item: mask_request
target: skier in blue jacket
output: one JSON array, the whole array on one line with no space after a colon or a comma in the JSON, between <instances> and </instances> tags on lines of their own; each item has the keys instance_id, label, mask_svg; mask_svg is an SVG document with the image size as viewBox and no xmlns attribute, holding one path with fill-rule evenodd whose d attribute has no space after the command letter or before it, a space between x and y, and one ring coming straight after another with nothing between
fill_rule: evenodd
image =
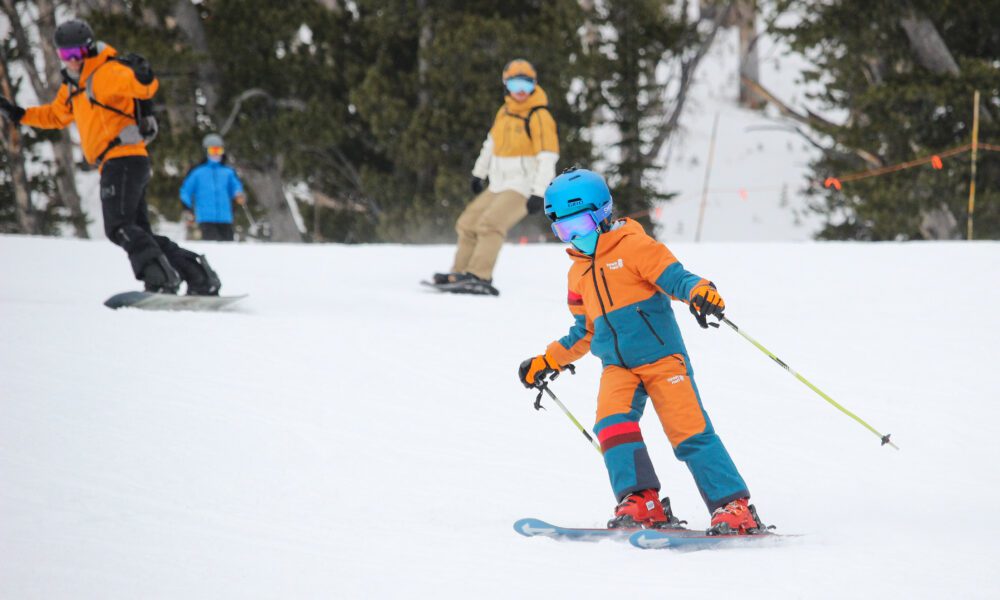
<instances>
[{"instance_id":1,"label":"skier in blue jacket","mask_svg":"<svg viewBox=\"0 0 1000 600\"><path fill-rule=\"evenodd\" d=\"M208 160L195 167L189 172L180 189L180 198L186 209L194 211L194 218L202 233L202 239L212 241L233 241L234 237L232 202L243 205L246 201L243 187L234 169L224 163L224 141L218 134L208 134L202 139Z\"/></svg>"}]
</instances>

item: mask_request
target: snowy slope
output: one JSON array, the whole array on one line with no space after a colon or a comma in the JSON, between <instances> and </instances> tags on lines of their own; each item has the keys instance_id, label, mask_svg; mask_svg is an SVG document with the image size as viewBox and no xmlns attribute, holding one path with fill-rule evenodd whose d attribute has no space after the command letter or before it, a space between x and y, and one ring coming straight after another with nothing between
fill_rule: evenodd
<instances>
[{"instance_id":1,"label":"snowy slope","mask_svg":"<svg viewBox=\"0 0 1000 600\"><path fill-rule=\"evenodd\" d=\"M448 247L224 245L190 244L209 255L230 293L250 292L242 312L215 314L109 311L100 302L113 292L135 288L122 251L108 243L0 236L0 597L5 599L160 598L602 598L634 596L777 598L995 598L990 572L1000 549L1000 527L991 512L1000 488L1000 408L994 375L1000 325L988 312L1000 299L995 273L1000 244L676 244L672 248L690 269L718 281L732 319L837 399L897 440L898 453L818 398L730 330L699 330L687 313L678 312L708 410L746 478L763 517L785 532L807 535L782 547L684 553L639 550L618 543L568 544L517 536L510 525L519 517L535 516L575 525L599 525L614 505L602 463L557 409L536 413L514 374L517 364L571 324L563 302L566 258L555 244L508 247L497 274L501 298L439 296L415 282L451 259ZM654 418L647 414L643 427L662 481L678 513L700 527L709 520L686 469L675 460ZM591 356L552 387L583 421L591 422L600 367ZM978 282L972 303L957 282Z\"/></svg>"}]
</instances>

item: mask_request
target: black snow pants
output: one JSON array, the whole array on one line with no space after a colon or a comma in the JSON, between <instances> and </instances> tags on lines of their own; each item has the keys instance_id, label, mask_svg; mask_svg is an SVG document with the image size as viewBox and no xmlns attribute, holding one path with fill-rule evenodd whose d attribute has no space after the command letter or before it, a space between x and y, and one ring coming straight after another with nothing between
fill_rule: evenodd
<instances>
[{"instance_id":1,"label":"black snow pants","mask_svg":"<svg viewBox=\"0 0 1000 600\"><path fill-rule=\"evenodd\" d=\"M150 226L145 195L151 176L150 162L148 156L128 156L106 160L101 171L100 188L105 233L112 242L122 247L127 253L136 279L143 280L143 273L147 266L163 255L188 284L205 280L205 271L197 261L198 255L182 248L165 236L155 235Z\"/></svg>"},{"instance_id":2,"label":"black snow pants","mask_svg":"<svg viewBox=\"0 0 1000 600\"><path fill-rule=\"evenodd\" d=\"M202 241L226 241L230 242L234 241L235 233L233 223L228 223L204 222L198 224L202 234Z\"/></svg>"}]
</instances>

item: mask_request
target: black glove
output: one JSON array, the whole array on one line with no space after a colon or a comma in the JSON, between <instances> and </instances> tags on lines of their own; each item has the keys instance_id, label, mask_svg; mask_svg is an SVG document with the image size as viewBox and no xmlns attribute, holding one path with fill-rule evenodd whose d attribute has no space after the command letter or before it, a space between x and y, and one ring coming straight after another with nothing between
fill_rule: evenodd
<instances>
[{"instance_id":1,"label":"black glove","mask_svg":"<svg viewBox=\"0 0 1000 600\"><path fill-rule=\"evenodd\" d=\"M487 185L487 181L479 177L473 176L470 183L470 188L474 195L478 195L483 192Z\"/></svg>"},{"instance_id":2,"label":"black glove","mask_svg":"<svg viewBox=\"0 0 1000 600\"><path fill-rule=\"evenodd\" d=\"M25 113L25 109L22 108L13 103L5 97L0 96L0 111L11 121L15 124L19 123Z\"/></svg>"},{"instance_id":3,"label":"black glove","mask_svg":"<svg viewBox=\"0 0 1000 600\"><path fill-rule=\"evenodd\" d=\"M527 200L526 205L529 216L530 215L538 214L542 211L544 204L543 198L537 195L531 195Z\"/></svg>"},{"instance_id":4,"label":"black glove","mask_svg":"<svg viewBox=\"0 0 1000 600\"><path fill-rule=\"evenodd\" d=\"M143 85L148 85L152 83L155 77L149 62L145 57L134 53L130 53L118 59L124 64L130 67L133 71L138 82Z\"/></svg>"}]
</instances>

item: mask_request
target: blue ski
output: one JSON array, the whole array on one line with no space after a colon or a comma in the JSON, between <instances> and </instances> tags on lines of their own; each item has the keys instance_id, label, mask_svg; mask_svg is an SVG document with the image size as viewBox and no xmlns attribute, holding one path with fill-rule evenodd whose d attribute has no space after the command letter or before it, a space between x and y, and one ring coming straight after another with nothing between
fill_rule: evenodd
<instances>
[{"instance_id":1,"label":"blue ski","mask_svg":"<svg viewBox=\"0 0 1000 600\"><path fill-rule=\"evenodd\" d=\"M606 539L627 540L632 535L650 530L639 528L572 528L562 527L534 518L525 518L515 521L514 528L518 533L527 537L541 536L563 540L588 541L597 541ZM684 535L689 534L700 535L704 532L690 530L680 527L660 531L669 531L674 535Z\"/></svg>"},{"instance_id":2,"label":"blue ski","mask_svg":"<svg viewBox=\"0 0 1000 600\"><path fill-rule=\"evenodd\" d=\"M629 542L634 546L645 549L660 549L665 548L690 550L725 547L743 547L761 545L771 546L777 544L784 538L790 537L764 531L760 533L739 535L732 534L726 535L708 535L704 531L698 532L685 531L677 532L644 529L632 533L629 538Z\"/></svg>"}]
</instances>

